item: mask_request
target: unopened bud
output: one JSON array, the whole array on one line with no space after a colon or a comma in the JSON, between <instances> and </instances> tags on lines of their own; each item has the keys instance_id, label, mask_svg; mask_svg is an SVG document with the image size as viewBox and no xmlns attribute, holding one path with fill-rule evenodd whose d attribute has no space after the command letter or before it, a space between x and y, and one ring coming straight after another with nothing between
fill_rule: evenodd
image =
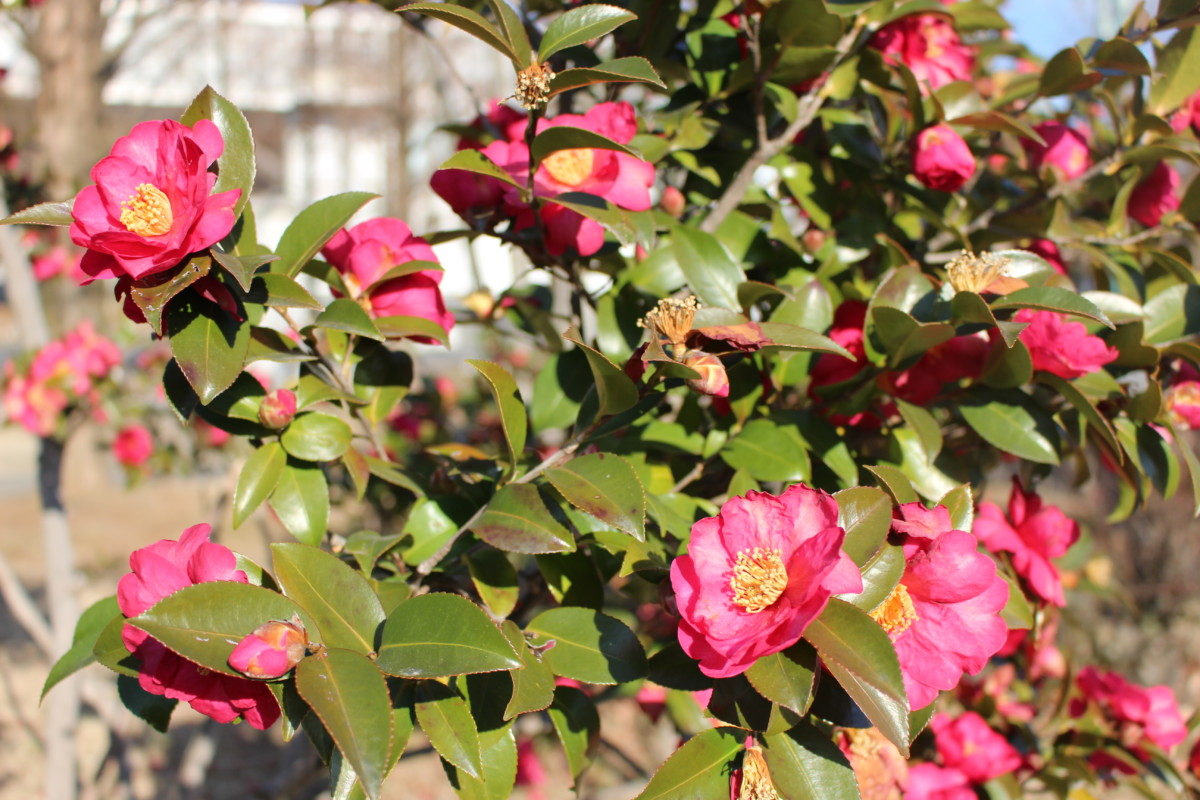
<instances>
[{"instance_id":1,"label":"unopened bud","mask_svg":"<svg viewBox=\"0 0 1200 800\"><path fill-rule=\"evenodd\" d=\"M804 246L811 252L816 252L823 246L827 238L826 233L822 230L815 228L810 228L801 236Z\"/></svg>"},{"instance_id":2,"label":"unopened bud","mask_svg":"<svg viewBox=\"0 0 1200 800\"><path fill-rule=\"evenodd\" d=\"M678 219L682 216L686 206L686 201L684 196L678 189L673 186L668 186L663 189L660 201L660 205L665 212L674 218Z\"/></svg>"},{"instance_id":3,"label":"unopened bud","mask_svg":"<svg viewBox=\"0 0 1200 800\"><path fill-rule=\"evenodd\" d=\"M278 678L290 671L307 653L308 640L307 633L298 616L294 615L290 621L273 620L261 625L239 642L228 658L229 665L234 669L251 678L266 679Z\"/></svg>"},{"instance_id":4,"label":"unopened bud","mask_svg":"<svg viewBox=\"0 0 1200 800\"><path fill-rule=\"evenodd\" d=\"M700 377L688 379L686 382L689 387L700 393L716 397L727 397L729 393L729 383L726 371L719 357L715 355L698 351L691 351L681 363L699 373Z\"/></svg>"},{"instance_id":5,"label":"unopened bud","mask_svg":"<svg viewBox=\"0 0 1200 800\"><path fill-rule=\"evenodd\" d=\"M259 411L259 420L266 427L278 430L286 427L294 418L297 408L297 401L294 392L286 389L279 389L271 392L263 399Z\"/></svg>"}]
</instances>

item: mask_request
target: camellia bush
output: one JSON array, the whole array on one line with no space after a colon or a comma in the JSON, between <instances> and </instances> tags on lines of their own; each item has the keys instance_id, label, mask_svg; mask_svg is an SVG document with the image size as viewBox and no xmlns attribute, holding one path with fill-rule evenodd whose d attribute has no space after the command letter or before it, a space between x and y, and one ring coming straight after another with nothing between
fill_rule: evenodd
<instances>
[{"instance_id":1,"label":"camellia bush","mask_svg":"<svg viewBox=\"0 0 1200 800\"><path fill-rule=\"evenodd\" d=\"M1200 294L1195 267L1200 216L1200 16L1188 0L1163 0L1156 17L1139 8L1112 39L1084 41L1044 62L1012 39L996 3L630 0L624 3L384 3L415 26L454 25L512 61L513 93L448 132L458 143L431 185L463 222L451 230L414 232L400 219L351 220L374 196L354 191L315 201L269 246L258 239L253 212L254 140L241 112L210 88L176 119L143 121L114 143L74 200L27 207L6 222L67 226L82 279L108 282L129 318L170 349L161 382L179 420L228 433L248 453L231 502L234 526L266 504L291 536L260 565L210 540L209 519L134 551L114 596L89 610L46 688L94 660L116 672L125 704L160 730L179 700L214 719L307 736L330 768L334 798L375 797L418 727L441 758L449 784L466 800L501 800L511 793L528 730L552 731L577 782L598 750L601 704L635 697L650 716L667 714L682 743L645 783L640 799L1087 797L1117 782L1150 797L1183 796L1197 784L1188 767L1189 728L1170 687L1148 687L1060 650L1055 637L1071 601L1059 565L1081 538L1080 526L1046 498L1048 486L1099 484L1112 520L1135 516L1152 495L1175 496L1185 469L1200 510L1200 471L1188 431L1200 425ZM8 374L11 415L45 435L113 364L84 328ZM483 237L521 254L528 268L504 293L444 299L435 243ZM472 344L478 391L456 386L428 362L456 326ZM254 378L256 362L276 362L285 384Z\"/></svg>"}]
</instances>

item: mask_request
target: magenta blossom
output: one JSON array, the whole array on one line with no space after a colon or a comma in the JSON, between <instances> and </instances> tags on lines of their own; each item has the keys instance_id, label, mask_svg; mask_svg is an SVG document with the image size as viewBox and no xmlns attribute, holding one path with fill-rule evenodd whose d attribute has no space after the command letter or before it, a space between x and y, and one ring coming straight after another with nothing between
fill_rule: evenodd
<instances>
[{"instance_id":1,"label":"magenta blossom","mask_svg":"<svg viewBox=\"0 0 1200 800\"><path fill-rule=\"evenodd\" d=\"M173 120L139 122L128 135L116 140L109 155L94 166L90 174L94 184L81 189L74 202L70 230L71 241L87 250L80 267L91 279L125 277L136 279L174 268L190 254L213 245L229 233L235 222L233 207L241 195L240 189L212 195L217 176L209 168L223 153L224 143L218 128L210 120L199 120L190 128Z\"/></svg>"},{"instance_id":2,"label":"magenta blossom","mask_svg":"<svg viewBox=\"0 0 1200 800\"><path fill-rule=\"evenodd\" d=\"M150 432L145 426L135 424L123 427L116 435L113 445L113 452L119 463L127 467L138 467L145 463L153 453L154 447L153 437Z\"/></svg>"},{"instance_id":3,"label":"magenta blossom","mask_svg":"<svg viewBox=\"0 0 1200 800\"><path fill-rule=\"evenodd\" d=\"M913 174L925 187L946 192L953 192L962 188L975 172L976 161L964 139L951 127L943 124L926 128L917 135L913 147L912 160Z\"/></svg>"},{"instance_id":4,"label":"magenta blossom","mask_svg":"<svg viewBox=\"0 0 1200 800\"><path fill-rule=\"evenodd\" d=\"M1081 132L1056 121L1046 121L1033 128L1043 138L1044 145L1028 139L1022 139L1021 143L1029 159L1031 169L1040 172L1044 166L1057 174L1060 180L1071 180L1079 177L1091 167L1092 161L1090 149L1086 138Z\"/></svg>"},{"instance_id":5,"label":"magenta blossom","mask_svg":"<svg viewBox=\"0 0 1200 800\"><path fill-rule=\"evenodd\" d=\"M1117 672L1100 670L1088 665L1076 676L1076 683L1083 696L1072 700L1070 711L1073 717L1081 716L1090 702L1096 704L1104 715L1117 727L1122 741L1134 747L1143 739L1162 749L1170 749L1184 740L1189 733L1172 688L1165 686L1144 687L1130 682Z\"/></svg>"},{"instance_id":6,"label":"magenta blossom","mask_svg":"<svg viewBox=\"0 0 1200 800\"><path fill-rule=\"evenodd\" d=\"M1179 190L1181 179L1180 174L1165 161L1160 161L1135 187L1129 197L1127 209L1130 216L1147 227L1153 227L1159 225L1164 215L1179 208L1181 201Z\"/></svg>"},{"instance_id":7,"label":"magenta blossom","mask_svg":"<svg viewBox=\"0 0 1200 800\"><path fill-rule=\"evenodd\" d=\"M1080 536L1079 526L1055 506L1045 505L1035 492L1024 490L1018 478L1014 478L1006 516L995 503L982 502L972 530L986 548L994 552L1006 552L1012 555L1013 566L1037 596L1048 603L1061 607L1066 604L1060 577L1052 559L1063 556Z\"/></svg>"},{"instance_id":8,"label":"magenta blossom","mask_svg":"<svg viewBox=\"0 0 1200 800\"><path fill-rule=\"evenodd\" d=\"M1022 764L1022 757L1005 738L991 728L978 713L967 711L955 718L943 713L935 714L929 724L935 736L938 753L945 766L960 770L972 784L982 784L994 778L1016 771Z\"/></svg>"},{"instance_id":9,"label":"magenta blossom","mask_svg":"<svg viewBox=\"0 0 1200 800\"><path fill-rule=\"evenodd\" d=\"M904 794L904 800L977 800L977 796L966 776L957 769L942 767L929 763L920 763L909 767L907 782Z\"/></svg>"},{"instance_id":10,"label":"magenta blossom","mask_svg":"<svg viewBox=\"0 0 1200 800\"><path fill-rule=\"evenodd\" d=\"M125 646L140 662L139 685L149 693L187 702L196 710L220 722L232 722L240 717L253 727L265 730L279 717L279 706L265 685L203 669L171 651L144 631L126 624L121 632ZM209 541L211 527L205 523L186 529L178 540L163 540L132 552L129 562L132 571L120 579L117 592L118 606L127 618L139 615L170 594L192 585L212 581L248 582L245 573L236 567L236 557L227 547Z\"/></svg>"},{"instance_id":11,"label":"magenta blossom","mask_svg":"<svg viewBox=\"0 0 1200 800\"><path fill-rule=\"evenodd\" d=\"M1013 316L1014 321L1029 324L1019 335L1021 342L1028 348L1035 370L1043 370L1069 380L1091 373L1116 359L1119 354L1116 348L1110 347L1100 337L1089 334L1082 323L1068 319L1066 315L1051 311L1022 309Z\"/></svg>"},{"instance_id":12,"label":"magenta blossom","mask_svg":"<svg viewBox=\"0 0 1200 800\"><path fill-rule=\"evenodd\" d=\"M935 90L951 82L970 80L975 61L974 50L962 42L952 23L950 15L938 13L921 13L904 16L882 27L870 41L870 46L879 51L886 61L907 65L925 92Z\"/></svg>"},{"instance_id":13,"label":"magenta blossom","mask_svg":"<svg viewBox=\"0 0 1200 800\"><path fill-rule=\"evenodd\" d=\"M779 496L753 491L725 502L718 515L694 523L687 553L674 560L670 574L680 618L678 637L684 651L700 662L700 670L711 677L728 677L742 673L759 658L783 650L799 640L808 624L822 612L832 594L861 591L861 575L842 548L845 532L838 524L838 506L831 495L797 484Z\"/></svg>"}]
</instances>

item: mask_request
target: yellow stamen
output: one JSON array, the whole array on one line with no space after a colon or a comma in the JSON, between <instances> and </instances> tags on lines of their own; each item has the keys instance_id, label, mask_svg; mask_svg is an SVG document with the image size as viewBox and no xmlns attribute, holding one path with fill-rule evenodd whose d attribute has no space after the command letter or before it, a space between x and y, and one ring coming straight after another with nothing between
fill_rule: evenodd
<instances>
[{"instance_id":1,"label":"yellow stamen","mask_svg":"<svg viewBox=\"0 0 1200 800\"><path fill-rule=\"evenodd\" d=\"M542 164L550 175L558 182L570 186L577 186L581 184L591 175L594 166L595 156L592 148L572 148L553 152L543 160Z\"/></svg>"},{"instance_id":2,"label":"yellow stamen","mask_svg":"<svg viewBox=\"0 0 1200 800\"><path fill-rule=\"evenodd\" d=\"M918 619L913 602L906 587L901 583L896 586L887 597L873 610L869 614L889 635L902 633L914 624Z\"/></svg>"},{"instance_id":3,"label":"yellow stamen","mask_svg":"<svg viewBox=\"0 0 1200 800\"><path fill-rule=\"evenodd\" d=\"M1007 258L990 253L978 254L965 250L947 265L947 272L950 283L956 291L982 292L996 279L1002 277L1009 262Z\"/></svg>"},{"instance_id":4,"label":"yellow stamen","mask_svg":"<svg viewBox=\"0 0 1200 800\"><path fill-rule=\"evenodd\" d=\"M655 309L648 312L638 324L642 327L656 332L674 345L682 346L692 328L695 315L699 307L698 300L690 295L683 298L669 298L660 300Z\"/></svg>"},{"instance_id":5,"label":"yellow stamen","mask_svg":"<svg viewBox=\"0 0 1200 800\"><path fill-rule=\"evenodd\" d=\"M779 551L771 548L752 548L738 553L730 582L734 602L750 613L758 613L771 606L786 589L788 578L787 572Z\"/></svg>"},{"instance_id":6,"label":"yellow stamen","mask_svg":"<svg viewBox=\"0 0 1200 800\"><path fill-rule=\"evenodd\" d=\"M742 765L742 777L737 800L779 800L779 795L772 782L768 768L760 748L756 746L746 748Z\"/></svg>"},{"instance_id":7,"label":"yellow stamen","mask_svg":"<svg viewBox=\"0 0 1200 800\"><path fill-rule=\"evenodd\" d=\"M170 231L173 223L173 214L169 198L161 189L149 183L142 183L136 189L135 193L121 203L120 223L130 231L142 237L160 236Z\"/></svg>"}]
</instances>

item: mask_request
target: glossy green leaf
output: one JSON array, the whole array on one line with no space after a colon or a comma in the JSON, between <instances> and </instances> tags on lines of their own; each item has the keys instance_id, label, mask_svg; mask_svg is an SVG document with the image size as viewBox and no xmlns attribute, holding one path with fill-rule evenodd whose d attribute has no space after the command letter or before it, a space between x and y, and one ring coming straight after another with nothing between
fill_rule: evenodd
<instances>
[{"instance_id":1,"label":"glossy green leaf","mask_svg":"<svg viewBox=\"0 0 1200 800\"><path fill-rule=\"evenodd\" d=\"M1145 326L1144 341L1149 344L1160 345L1195 334L1200 331L1200 286L1185 284L1177 284L1157 293L1147 301L1144 307L1147 322Z\"/></svg>"},{"instance_id":2,"label":"glossy green leaf","mask_svg":"<svg viewBox=\"0 0 1200 800\"><path fill-rule=\"evenodd\" d=\"M276 543L271 546L275 578L286 595L304 609L320 628L323 644L328 647L341 648L367 654L374 652L376 630L385 618L382 606L363 575L335 556L312 546L296 543Z\"/></svg>"},{"instance_id":3,"label":"glossy green leaf","mask_svg":"<svg viewBox=\"0 0 1200 800\"><path fill-rule=\"evenodd\" d=\"M592 67L581 67L563 70L555 75L550 84L550 96L569 90L599 83L634 82L645 83L665 89L663 82L648 60L642 57L630 56L602 62Z\"/></svg>"},{"instance_id":4,"label":"glossy green leaf","mask_svg":"<svg viewBox=\"0 0 1200 800\"><path fill-rule=\"evenodd\" d=\"M706 730L694 736L678 748L659 768L635 800L728 800L730 796L730 780L735 760L743 750L744 731L724 727Z\"/></svg>"},{"instance_id":5,"label":"glossy green leaf","mask_svg":"<svg viewBox=\"0 0 1200 800\"><path fill-rule=\"evenodd\" d=\"M140 665L124 645L122 634L126 621L123 614L111 619L100 633L92 649L95 661L121 676L138 678Z\"/></svg>"},{"instance_id":6,"label":"glossy green leaf","mask_svg":"<svg viewBox=\"0 0 1200 800\"><path fill-rule=\"evenodd\" d=\"M781 425L770 419L759 418L749 421L743 428L721 451L720 457L732 467L744 471L756 480L793 482L809 480L811 474L810 457L805 443L798 435L795 426Z\"/></svg>"},{"instance_id":7,"label":"glossy green leaf","mask_svg":"<svg viewBox=\"0 0 1200 800\"><path fill-rule=\"evenodd\" d=\"M214 247L209 251L213 259L229 274L233 277L244 291L250 292L258 267L278 259L274 254L266 253L241 256L236 254L223 252Z\"/></svg>"},{"instance_id":8,"label":"glossy green leaf","mask_svg":"<svg viewBox=\"0 0 1200 800\"><path fill-rule=\"evenodd\" d=\"M1042 372L1038 374L1038 379L1056 389L1081 415L1109 449L1109 455L1115 458L1118 462L1122 460L1122 450L1117 440L1117 434L1110 421L1075 385L1054 374Z\"/></svg>"},{"instance_id":9,"label":"glossy green leaf","mask_svg":"<svg viewBox=\"0 0 1200 800\"><path fill-rule=\"evenodd\" d=\"M320 641L321 634L317 625L297 604L280 594L262 587L229 581L215 581L188 586L168 596L140 615L129 620L130 624L145 631L173 651L205 668L225 674L242 677L226 663L229 655L240 640L261 625L272 620L289 620L295 614L299 615L313 640Z\"/></svg>"},{"instance_id":10,"label":"glossy green leaf","mask_svg":"<svg viewBox=\"0 0 1200 800\"><path fill-rule=\"evenodd\" d=\"M269 272L255 275L250 292L250 298L271 307L284 308L301 308L311 310L317 310L325 308L307 290L294 279L280 273Z\"/></svg>"},{"instance_id":11,"label":"glossy green leaf","mask_svg":"<svg viewBox=\"0 0 1200 800\"><path fill-rule=\"evenodd\" d=\"M880 489L872 487L854 487L835 493L834 497L839 507L839 524L846 532L843 549L860 568L883 544L891 528L893 503L886 493Z\"/></svg>"},{"instance_id":12,"label":"glossy green leaf","mask_svg":"<svg viewBox=\"0 0 1200 800\"><path fill-rule=\"evenodd\" d=\"M536 486L529 484L510 484L501 488L492 498L485 511L471 526L471 530L482 539L500 550L523 553L549 553L574 551L575 545L572 535L548 510Z\"/></svg>"},{"instance_id":13,"label":"glossy green leaf","mask_svg":"<svg viewBox=\"0 0 1200 800\"><path fill-rule=\"evenodd\" d=\"M506 800L512 795L517 775L517 746L512 724L479 732L481 759L484 776L482 780L474 778L443 760L443 767L452 786L461 800ZM501 4L505 0L493 0Z\"/></svg>"},{"instance_id":14,"label":"glossy green leaf","mask_svg":"<svg viewBox=\"0 0 1200 800\"><path fill-rule=\"evenodd\" d=\"M279 441L290 456L309 461L330 461L340 457L348 447L353 434L349 426L343 419L320 412L305 412L297 415L283 432Z\"/></svg>"},{"instance_id":15,"label":"glossy green leaf","mask_svg":"<svg viewBox=\"0 0 1200 800\"><path fill-rule=\"evenodd\" d=\"M805 722L783 733L767 734L764 740L763 754L770 770L771 780L782 800L859 800L859 790L854 772L846 758L826 733L819 730L810 723Z\"/></svg>"},{"instance_id":16,"label":"glossy green leaf","mask_svg":"<svg viewBox=\"0 0 1200 800\"><path fill-rule=\"evenodd\" d=\"M1059 435L1053 419L1028 395L1018 390L990 392L975 391L959 405L959 410L966 422L986 441L1001 450L1037 463L1059 464Z\"/></svg>"},{"instance_id":17,"label":"glossy green leaf","mask_svg":"<svg viewBox=\"0 0 1200 800\"><path fill-rule=\"evenodd\" d=\"M461 596L444 593L432 593L408 599L387 617L381 632L377 663L388 674L409 678L432 678L473 673L510 670L521 667L521 662L507 639L481 609Z\"/></svg>"},{"instance_id":18,"label":"glossy green leaf","mask_svg":"<svg viewBox=\"0 0 1200 800\"><path fill-rule=\"evenodd\" d=\"M513 62L517 69L521 69L534 63L534 53L530 40L520 16L506 0L488 0L488 4L494 15L502 37L514 55Z\"/></svg>"},{"instance_id":19,"label":"glossy green leaf","mask_svg":"<svg viewBox=\"0 0 1200 800\"><path fill-rule=\"evenodd\" d=\"M282 470L277 484L268 501L286 530L299 541L315 546L321 542L327 531L329 512L329 496L328 485L323 472L318 466L290 458Z\"/></svg>"},{"instance_id":20,"label":"glossy green leaf","mask_svg":"<svg viewBox=\"0 0 1200 800\"><path fill-rule=\"evenodd\" d=\"M488 547L466 555L466 562L472 583L481 598L494 617L502 619L508 616L515 607L520 589L515 568L503 552Z\"/></svg>"},{"instance_id":21,"label":"glossy green leaf","mask_svg":"<svg viewBox=\"0 0 1200 800\"><path fill-rule=\"evenodd\" d=\"M1099 82L1103 77L1100 73L1087 70L1082 57L1076 48L1070 47L1057 53L1046 65L1040 77L1038 92L1042 97L1047 97L1084 91Z\"/></svg>"},{"instance_id":22,"label":"glossy green leaf","mask_svg":"<svg viewBox=\"0 0 1200 800\"><path fill-rule=\"evenodd\" d=\"M275 489L286 464L287 456L280 444L270 440L254 451L244 464L235 487L232 502L233 524L235 528L240 527L245 521Z\"/></svg>"},{"instance_id":23,"label":"glossy green leaf","mask_svg":"<svg viewBox=\"0 0 1200 800\"><path fill-rule=\"evenodd\" d=\"M1178 30L1163 50L1155 70L1160 74L1150 82L1148 104L1151 111L1162 116L1179 107L1200 88L1200 44L1200 35L1196 35L1195 27L1185 27Z\"/></svg>"},{"instance_id":24,"label":"glossy green leaf","mask_svg":"<svg viewBox=\"0 0 1200 800\"><path fill-rule=\"evenodd\" d=\"M334 648L306 657L296 668L296 688L321 721L346 761L350 763L368 797L378 798L382 782L389 768L393 736L391 706L387 685L378 668L361 653Z\"/></svg>"},{"instance_id":25,"label":"glossy green leaf","mask_svg":"<svg viewBox=\"0 0 1200 800\"><path fill-rule=\"evenodd\" d=\"M527 187L519 183L512 175L481 152L473 149L465 149L457 152L439 166L437 170L461 170L496 179L519 189L523 192L527 192Z\"/></svg>"},{"instance_id":26,"label":"glossy green leaf","mask_svg":"<svg viewBox=\"0 0 1200 800\"><path fill-rule=\"evenodd\" d=\"M816 649L827 669L877 728L907 757L909 744L908 703L895 650L883 629L862 610L847 602L832 597L823 613L808 626L804 636Z\"/></svg>"},{"instance_id":27,"label":"glossy green leaf","mask_svg":"<svg viewBox=\"0 0 1200 800\"><path fill-rule=\"evenodd\" d=\"M171 715L179 701L150 693L143 689L135 677L122 674L118 676L116 683L118 696L124 706L133 714L144 721L152 728L161 733L167 732Z\"/></svg>"},{"instance_id":28,"label":"glossy green leaf","mask_svg":"<svg viewBox=\"0 0 1200 800\"><path fill-rule=\"evenodd\" d=\"M1053 311L1092 320L1113 328L1114 326L1105 313L1089 299L1070 290L1049 286L1031 286L1010 293L991 305L992 310L1028 308Z\"/></svg>"},{"instance_id":29,"label":"glossy green leaf","mask_svg":"<svg viewBox=\"0 0 1200 800\"><path fill-rule=\"evenodd\" d=\"M398 9L406 13L413 12L433 17L462 30L496 50L516 63L518 56L511 48L504 35L483 17L476 12L453 3L437 3L425 2L408 4Z\"/></svg>"},{"instance_id":30,"label":"glossy green leaf","mask_svg":"<svg viewBox=\"0 0 1200 800\"><path fill-rule=\"evenodd\" d=\"M243 113L231 102L207 85L195 98L181 117L181 122L190 127L201 119L211 120L220 132L224 145L221 156L217 160L217 180L210 193L216 194L235 189L240 191L240 195L232 210L236 218L248 203L255 176L255 151L251 129Z\"/></svg>"},{"instance_id":31,"label":"glossy green leaf","mask_svg":"<svg viewBox=\"0 0 1200 800\"><path fill-rule=\"evenodd\" d=\"M575 457L562 466L546 471L547 480L573 505L603 522L644 541L646 504L645 491L633 468L620 456L609 453L597 453Z\"/></svg>"},{"instance_id":32,"label":"glossy green leaf","mask_svg":"<svg viewBox=\"0 0 1200 800\"><path fill-rule=\"evenodd\" d=\"M116 618L121 618L121 613L115 595L96 601L84 611L75 625L71 646L53 665L44 682L40 697L44 698L53 687L79 670L96 661L94 649L102 633Z\"/></svg>"},{"instance_id":33,"label":"glossy green leaf","mask_svg":"<svg viewBox=\"0 0 1200 800\"><path fill-rule=\"evenodd\" d=\"M901 504L912 502L916 502L919 498L910 481L899 469L892 465L886 464L865 467L878 479L881 488L891 495L896 502Z\"/></svg>"},{"instance_id":34,"label":"glossy green leaf","mask_svg":"<svg viewBox=\"0 0 1200 800\"><path fill-rule=\"evenodd\" d=\"M488 382L496 401L509 450L511 463L516 465L522 457L527 437L528 424L526 408L514 379L508 371L499 365L492 362L468 359L467 363L474 367Z\"/></svg>"},{"instance_id":35,"label":"glossy green leaf","mask_svg":"<svg viewBox=\"0 0 1200 800\"><path fill-rule=\"evenodd\" d=\"M328 241L364 204L379 195L367 192L347 192L328 197L311 204L297 215L284 231L276 248L279 260L272 263L271 270L294 278Z\"/></svg>"},{"instance_id":36,"label":"glossy green leaf","mask_svg":"<svg viewBox=\"0 0 1200 800\"><path fill-rule=\"evenodd\" d=\"M555 674L589 683L604 684L625 683L645 676L647 668L644 650L634 633L622 622L608 615L580 607L560 607L543 611L526 626L526 633L536 634L542 640L554 640L556 644L543 652L543 661Z\"/></svg>"},{"instance_id":37,"label":"glossy green leaf","mask_svg":"<svg viewBox=\"0 0 1200 800\"><path fill-rule=\"evenodd\" d=\"M129 298L141 310L153 332L160 335L163 333L163 320L167 309L172 300L190 286L209 274L212 264L211 258L207 255L200 255L191 258L183 265L177 269L153 275L132 283L129 288Z\"/></svg>"},{"instance_id":38,"label":"glossy green leaf","mask_svg":"<svg viewBox=\"0 0 1200 800\"><path fill-rule=\"evenodd\" d=\"M841 598L866 611L871 611L884 601L899 582L904 572L906 564L903 551L899 546L889 544L885 545L862 566L863 591L854 595L843 595Z\"/></svg>"},{"instance_id":39,"label":"glossy green leaf","mask_svg":"<svg viewBox=\"0 0 1200 800\"><path fill-rule=\"evenodd\" d=\"M332 301L316 318L312 323L314 327L334 329L380 341L384 338L379 329L360 304L348 298L339 298Z\"/></svg>"},{"instance_id":40,"label":"glossy green leaf","mask_svg":"<svg viewBox=\"0 0 1200 800\"><path fill-rule=\"evenodd\" d=\"M33 205L12 214L0 220L0 224L16 224L66 226L70 226L73 221L72 208L74 200L63 202L49 202Z\"/></svg>"},{"instance_id":41,"label":"glossy green leaf","mask_svg":"<svg viewBox=\"0 0 1200 800\"><path fill-rule=\"evenodd\" d=\"M538 61L545 61L552 55L564 49L585 43L608 33L623 24L637 18L635 14L619 7L596 3L567 10L552 21L545 31L538 50Z\"/></svg>"},{"instance_id":42,"label":"glossy green leaf","mask_svg":"<svg viewBox=\"0 0 1200 800\"><path fill-rule=\"evenodd\" d=\"M202 403L206 404L231 385L242 371L250 339L250 326L248 322L234 319L216 305L194 294L177 296L167 309L164 324L173 355L180 369Z\"/></svg>"},{"instance_id":43,"label":"glossy green leaf","mask_svg":"<svg viewBox=\"0 0 1200 800\"><path fill-rule=\"evenodd\" d=\"M540 164L554 152L578 149L599 149L616 151L640 159L641 155L630 148L593 131L583 128L561 125L546 128L535 137L532 146L533 164Z\"/></svg>"},{"instance_id":44,"label":"glossy green leaf","mask_svg":"<svg viewBox=\"0 0 1200 800\"><path fill-rule=\"evenodd\" d=\"M510 719L520 714L543 710L549 706L553 699L555 686L554 674L543 662L541 658L528 647L524 634L514 622L506 620L500 628L516 652L522 663L522 668L509 672L513 685L512 694L504 712L505 719Z\"/></svg>"},{"instance_id":45,"label":"glossy green leaf","mask_svg":"<svg viewBox=\"0 0 1200 800\"><path fill-rule=\"evenodd\" d=\"M417 690L415 709L417 722L441 757L454 766L476 779L483 779L484 769L478 732L467 702L447 687L439 683L426 681L420 684Z\"/></svg>"},{"instance_id":46,"label":"glossy green leaf","mask_svg":"<svg viewBox=\"0 0 1200 800\"><path fill-rule=\"evenodd\" d=\"M555 687L553 703L548 709L548 715L566 754L567 764L573 778L577 779L593 760L600 743L600 720L594 701L578 688L566 686Z\"/></svg>"},{"instance_id":47,"label":"glossy green leaf","mask_svg":"<svg viewBox=\"0 0 1200 800\"><path fill-rule=\"evenodd\" d=\"M563 206L597 222L614 235L621 244L646 243L650 239L645 230L649 217L649 212L633 212L622 208L597 195L578 191L557 195L552 199L555 204Z\"/></svg>"},{"instance_id":48,"label":"glossy green leaf","mask_svg":"<svg viewBox=\"0 0 1200 800\"><path fill-rule=\"evenodd\" d=\"M592 371L599 404L598 414L602 416L616 414L626 410L634 405L638 399L638 390L629 377L617 366L601 353L583 342L577 330L572 326L563 333L563 338L576 344L583 352Z\"/></svg>"},{"instance_id":49,"label":"glossy green leaf","mask_svg":"<svg viewBox=\"0 0 1200 800\"><path fill-rule=\"evenodd\" d=\"M769 701L790 709L799 714L806 714L811 703L816 671L816 652L807 642L802 641L780 652L759 658L746 672L745 676L756 691Z\"/></svg>"},{"instance_id":50,"label":"glossy green leaf","mask_svg":"<svg viewBox=\"0 0 1200 800\"><path fill-rule=\"evenodd\" d=\"M733 310L740 308L737 292L738 286L746 280L744 272L716 237L692 227L680 225L673 228L672 245L676 259L691 289L703 304Z\"/></svg>"}]
</instances>

